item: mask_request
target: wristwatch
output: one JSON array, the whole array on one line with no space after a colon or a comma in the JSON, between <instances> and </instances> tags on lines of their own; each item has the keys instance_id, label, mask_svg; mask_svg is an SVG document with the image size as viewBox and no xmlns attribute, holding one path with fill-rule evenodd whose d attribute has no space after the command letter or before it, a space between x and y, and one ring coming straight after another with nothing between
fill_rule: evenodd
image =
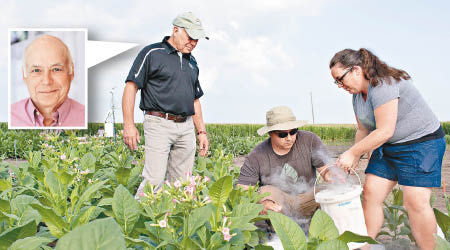
<instances>
[{"instance_id":1,"label":"wristwatch","mask_svg":"<svg viewBox=\"0 0 450 250\"><path fill-rule=\"evenodd\" d=\"M197 132L197 135L203 134L207 135L207 132L203 130L201 130Z\"/></svg>"}]
</instances>

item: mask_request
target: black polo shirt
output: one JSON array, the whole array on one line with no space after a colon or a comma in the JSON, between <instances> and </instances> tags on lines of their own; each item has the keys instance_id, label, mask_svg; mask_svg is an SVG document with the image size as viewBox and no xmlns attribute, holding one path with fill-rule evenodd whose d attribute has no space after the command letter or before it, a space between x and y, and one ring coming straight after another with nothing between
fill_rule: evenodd
<instances>
[{"instance_id":1,"label":"black polo shirt","mask_svg":"<svg viewBox=\"0 0 450 250\"><path fill-rule=\"evenodd\" d=\"M159 111L166 112L178 115L189 116L194 114L194 100L200 98L203 94L200 84L198 80L199 70L195 58L190 54L183 54L179 52L172 46L168 42L168 36L161 42L149 45L142 49L136 58L125 82L130 81L134 81L141 91L140 109L144 111Z\"/></svg>"}]
</instances>

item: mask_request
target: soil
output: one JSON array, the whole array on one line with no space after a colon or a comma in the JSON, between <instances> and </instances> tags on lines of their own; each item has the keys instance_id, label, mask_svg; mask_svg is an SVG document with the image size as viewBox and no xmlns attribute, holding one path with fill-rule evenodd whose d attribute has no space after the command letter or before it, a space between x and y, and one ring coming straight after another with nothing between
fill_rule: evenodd
<instances>
[{"instance_id":1,"label":"soil","mask_svg":"<svg viewBox=\"0 0 450 250\"><path fill-rule=\"evenodd\" d=\"M442 167L442 180L445 184L446 190L450 190L450 148L447 147L444 157ZM433 205L433 207L443 212L447 212L445 205L444 193L443 192L443 187L438 188L433 188L433 193L436 199ZM405 241L401 242L403 246L400 247L398 242L393 242L389 237L384 236L377 239L382 242L385 249L399 249L402 247L407 247L404 249L418 249L416 245L405 246L403 245ZM331 157L335 160L341 154L351 147L351 145L326 145ZM361 178L363 184L365 180L365 176L364 172L368 164L368 160L365 155L360 161L357 171L358 174ZM242 166L246 156L239 156L234 159L234 164L238 166Z\"/></svg>"}]
</instances>

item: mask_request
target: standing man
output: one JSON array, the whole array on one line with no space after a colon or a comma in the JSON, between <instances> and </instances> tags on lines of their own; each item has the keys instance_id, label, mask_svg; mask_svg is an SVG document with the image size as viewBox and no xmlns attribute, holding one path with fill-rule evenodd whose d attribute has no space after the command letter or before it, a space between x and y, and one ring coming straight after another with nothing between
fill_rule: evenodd
<instances>
[{"instance_id":1,"label":"standing man","mask_svg":"<svg viewBox=\"0 0 450 250\"><path fill-rule=\"evenodd\" d=\"M141 89L140 109L145 112L144 119L145 153L145 164L142 175L144 179L138 188L137 195L141 193L148 182L152 185L156 185L156 189L160 188L167 174L167 180L172 181L192 171L195 156L196 142L194 126L197 132L201 157L205 156L208 149L208 141L202 115L201 105L199 99L203 94L198 78L199 70L196 60L191 53L197 45L199 39L204 38L208 39L199 20L193 13L189 12L178 15L173 22L173 31L170 37L166 37L160 42L147 46L140 52L135 60L127 78L122 101L122 107L124 119L124 142L130 149L135 150L140 140L139 133L134 123L134 104L137 91Z\"/></svg>"}]
</instances>

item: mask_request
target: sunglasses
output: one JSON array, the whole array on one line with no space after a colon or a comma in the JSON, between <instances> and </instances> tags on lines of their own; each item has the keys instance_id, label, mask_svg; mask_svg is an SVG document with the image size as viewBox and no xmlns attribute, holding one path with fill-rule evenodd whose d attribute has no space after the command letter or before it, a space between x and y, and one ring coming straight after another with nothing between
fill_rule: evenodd
<instances>
[{"instance_id":1,"label":"sunglasses","mask_svg":"<svg viewBox=\"0 0 450 250\"><path fill-rule=\"evenodd\" d=\"M347 69L343 75L335 80L334 83L337 85L342 85L343 83L342 81L347 74L353 69L353 66L352 66L348 69Z\"/></svg>"},{"instance_id":2,"label":"sunglasses","mask_svg":"<svg viewBox=\"0 0 450 250\"><path fill-rule=\"evenodd\" d=\"M298 129L299 128L296 128L289 131L290 132L280 131L274 131L274 134L275 132L278 136L278 137L282 138L286 138L288 135L288 134L292 136L293 136L297 133Z\"/></svg>"}]
</instances>

